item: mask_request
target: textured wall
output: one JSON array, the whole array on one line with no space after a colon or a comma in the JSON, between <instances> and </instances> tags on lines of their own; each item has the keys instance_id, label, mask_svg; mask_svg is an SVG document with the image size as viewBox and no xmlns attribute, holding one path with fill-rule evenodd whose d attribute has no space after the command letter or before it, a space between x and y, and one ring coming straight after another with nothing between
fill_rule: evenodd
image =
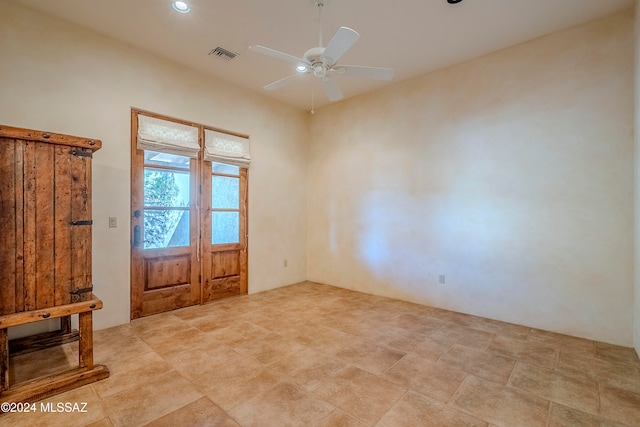
<instances>
[{"instance_id":1,"label":"textured wall","mask_svg":"<svg viewBox=\"0 0 640 427\"><path fill-rule=\"evenodd\" d=\"M636 202L635 211L635 296L634 341L636 351L640 357L640 267L637 261L640 250L640 171L637 169L640 164L640 7L636 4L635 13L635 198Z\"/></svg>"},{"instance_id":2,"label":"textured wall","mask_svg":"<svg viewBox=\"0 0 640 427\"><path fill-rule=\"evenodd\" d=\"M94 160L94 286L106 306L95 315L98 329L129 321L129 109L135 107L251 135L254 163L250 172L250 221L249 289L254 292L308 279L625 345L633 343L633 12L620 14L510 48L317 111L309 127L309 116L210 77L206 77L98 35L0 0L0 123L103 139L103 145ZM118 216L120 228L108 229L107 216ZM636 319L636 347L640 346L640 311ZM437 284L440 273L447 277L444 285Z\"/></svg>"},{"instance_id":3,"label":"textured wall","mask_svg":"<svg viewBox=\"0 0 640 427\"><path fill-rule=\"evenodd\" d=\"M632 345L633 305L633 13L628 11L510 48L319 110L313 118L308 179L308 279L321 282L624 345ZM445 275L445 284L437 284L440 274Z\"/></svg>"},{"instance_id":4,"label":"textured wall","mask_svg":"<svg viewBox=\"0 0 640 427\"><path fill-rule=\"evenodd\" d=\"M306 172L308 121L307 114L160 59L104 37L0 0L0 122L7 125L37 129L101 139L104 147L94 156L93 214L94 287L96 293L104 302L104 309L95 314L97 329L129 322L130 109L134 107L250 135L253 163L249 173L249 292L254 292L297 282L306 279L306 253L299 249L306 247L306 190L303 178ZM108 229L108 216L118 216L119 228ZM288 268L283 268L283 259L288 259Z\"/></svg>"}]
</instances>

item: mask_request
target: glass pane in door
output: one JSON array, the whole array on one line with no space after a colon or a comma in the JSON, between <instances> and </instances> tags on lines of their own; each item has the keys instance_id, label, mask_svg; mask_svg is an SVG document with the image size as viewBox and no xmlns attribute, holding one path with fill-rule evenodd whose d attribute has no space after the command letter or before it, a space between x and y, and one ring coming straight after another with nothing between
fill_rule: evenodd
<instances>
[{"instance_id":1,"label":"glass pane in door","mask_svg":"<svg viewBox=\"0 0 640 427\"><path fill-rule=\"evenodd\" d=\"M234 212L214 211L212 214L212 244L217 244L238 243L240 235L239 230L239 212Z\"/></svg>"},{"instance_id":2,"label":"glass pane in door","mask_svg":"<svg viewBox=\"0 0 640 427\"><path fill-rule=\"evenodd\" d=\"M191 187L189 165L190 160L188 157L150 151L145 151L143 182L144 207L143 212L143 249L149 249L186 246L190 246L190 211L189 213Z\"/></svg>"},{"instance_id":3,"label":"glass pane in door","mask_svg":"<svg viewBox=\"0 0 640 427\"><path fill-rule=\"evenodd\" d=\"M234 177L220 176L213 175L212 178L212 208L217 209L239 209L239 178Z\"/></svg>"}]
</instances>

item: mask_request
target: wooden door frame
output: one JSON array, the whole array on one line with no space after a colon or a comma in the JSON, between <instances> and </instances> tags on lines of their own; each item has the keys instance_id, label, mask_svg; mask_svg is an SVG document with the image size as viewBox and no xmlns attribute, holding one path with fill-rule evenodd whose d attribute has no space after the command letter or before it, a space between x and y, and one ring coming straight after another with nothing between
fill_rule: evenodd
<instances>
[{"instance_id":1,"label":"wooden door frame","mask_svg":"<svg viewBox=\"0 0 640 427\"><path fill-rule=\"evenodd\" d=\"M144 171L144 151L137 149L138 114L143 115L199 128L199 141L202 141L202 127L193 123L164 116L137 109L131 109L131 174L130 269L130 318L133 319L156 313L150 313L144 314L144 291L140 284L144 276L142 251L157 251L153 249L135 248L135 226L140 224L143 220L134 216L135 207L144 208L144 191L133 191L142 182ZM200 214L198 205L200 182L200 151L198 159L190 159L190 176L193 182L190 188L190 247L162 248L165 257L184 255L190 252L191 268L189 291L186 291L186 285L179 289L173 287L151 291L158 299L183 298L183 306L201 304L201 286L200 282L202 276L199 247L199 224ZM137 282L140 286L135 286Z\"/></svg>"},{"instance_id":2,"label":"wooden door frame","mask_svg":"<svg viewBox=\"0 0 640 427\"><path fill-rule=\"evenodd\" d=\"M134 185L140 185L139 181L144 168L144 151L137 149L138 114L199 128L199 141L201 148L197 159L191 159L192 177L195 181L191 188L191 203L190 240L191 256L198 268L192 268L191 275L192 284L197 282L199 290L191 295L190 305L206 303L204 296L204 277L210 277L211 265L211 256L207 257L204 252L205 242L211 242L211 234L206 241L203 232L205 221L210 220L211 206L211 162L203 160L204 138L204 130L208 129L239 137L248 138L248 136L166 116L139 109L131 108L131 185L130 264L130 319L142 317L142 291L133 287L139 278L143 277L143 263L140 259L142 248L136 250L134 242L135 236L135 227L141 221L134 217L135 206L144 206L144 193L134 190ZM240 244L216 245L216 250L239 250L240 280L240 294L248 294L248 168L240 168ZM163 249L169 253L184 251L184 247ZM209 196L203 196L203 189ZM204 200L209 200L206 207ZM209 178L205 177L208 172Z\"/></svg>"},{"instance_id":3,"label":"wooden door frame","mask_svg":"<svg viewBox=\"0 0 640 427\"><path fill-rule=\"evenodd\" d=\"M239 172L239 203L240 222L239 226L239 243L211 245L212 238L210 225L212 208L211 203L212 179L211 162L205 160L203 163L201 180L202 198L201 238L202 262L202 303L214 301L206 295L205 290L212 278L212 252L222 252L239 251L239 294L248 294L248 169L240 167Z\"/></svg>"}]
</instances>

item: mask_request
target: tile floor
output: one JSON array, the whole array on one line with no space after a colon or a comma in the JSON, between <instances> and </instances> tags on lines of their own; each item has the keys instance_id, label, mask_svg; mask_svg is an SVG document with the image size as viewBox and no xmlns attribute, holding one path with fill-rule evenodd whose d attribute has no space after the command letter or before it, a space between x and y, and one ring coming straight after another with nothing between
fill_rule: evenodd
<instances>
[{"instance_id":1,"label":"tile floor","mask_svg":"<svg viewBox=\"0 0 640 427\"><path fill-rule=\"evenodd\" d=\"M0 416L0 425L7 426L319 426L640 426L640 360L630 349L313 283L305 283L154 316L95 333L95 360L110 367L110 378L48 399L44 402L86 402L87 413L51 413L7 414ZM73 344L46 350L47 369L36 363L33 354L11 359L15 380L52 371L49 367L73 363L76 356Z\"/></svg>"}]
</instances>

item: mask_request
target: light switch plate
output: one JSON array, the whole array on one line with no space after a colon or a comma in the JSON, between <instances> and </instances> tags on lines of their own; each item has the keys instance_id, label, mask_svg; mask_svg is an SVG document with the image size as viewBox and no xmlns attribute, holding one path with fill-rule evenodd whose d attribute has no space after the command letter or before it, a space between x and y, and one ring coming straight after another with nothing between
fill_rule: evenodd
<instances>
[{"instance_id":1,"label":"light switch plate","mask_svg":"<svg viewBox=\"0 0 640 427\"><path fill-rule=\"evenodd\" d=\"M112 228L117 228L117 217L109 217L109 227Z\"/></svg>"}]
</instances>

